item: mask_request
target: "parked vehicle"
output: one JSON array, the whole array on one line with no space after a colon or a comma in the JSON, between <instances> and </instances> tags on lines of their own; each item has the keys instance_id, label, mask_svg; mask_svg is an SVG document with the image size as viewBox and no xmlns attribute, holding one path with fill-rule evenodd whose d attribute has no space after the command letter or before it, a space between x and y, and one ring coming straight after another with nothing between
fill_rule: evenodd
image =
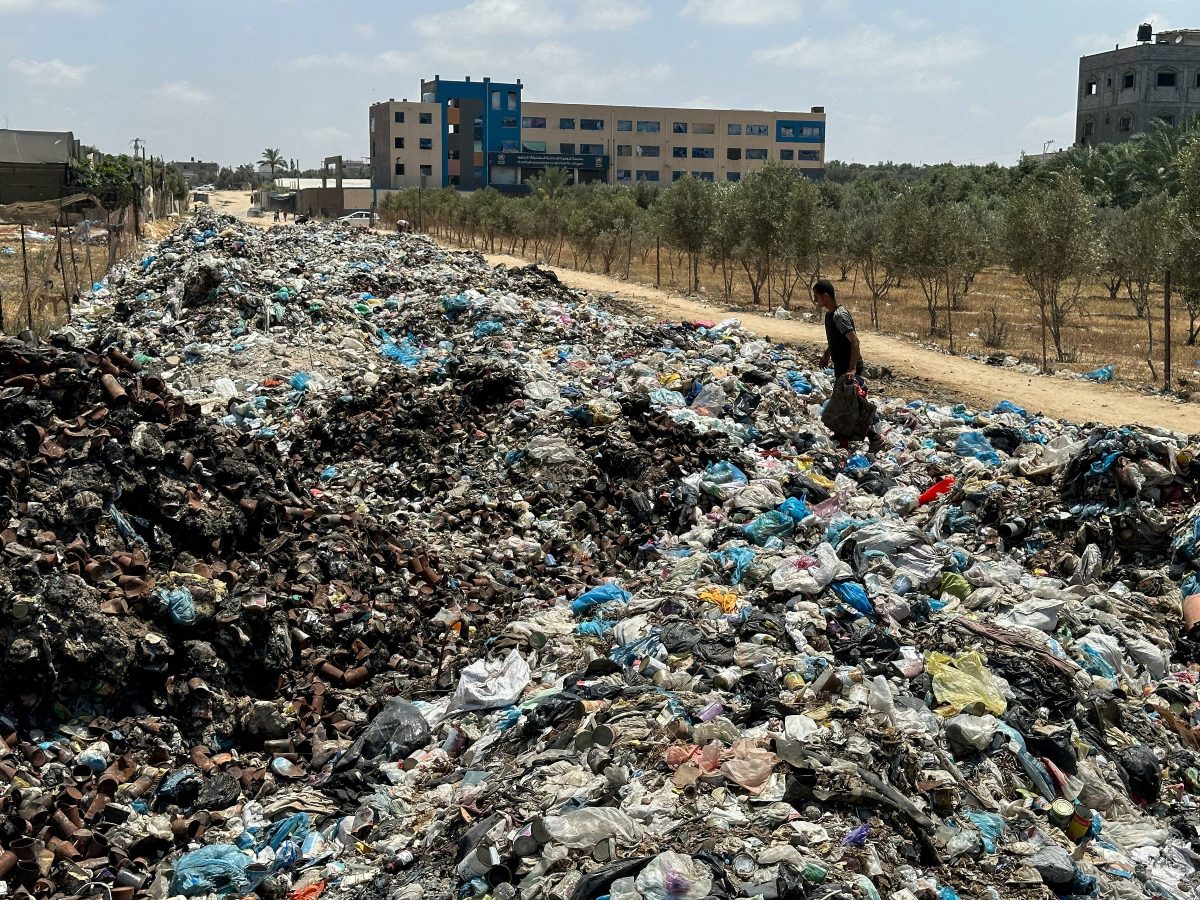
<instances>
[{"instance_id":1,"label":"parked vehicle","mask_svg":"<svg viewBox=\"0 0 1200 900\"><path fill-rule=\"evenodd\" d=\"M373 221L373 216L371 212L360 210L341 217L336 220L337 224L349 227L369 229Z\"/></svg>"},{"instance_id":2,"label":"parked vehicle","mask_svg":"<svg viewBox=\"0 0 1200 900\"><path fill-rule=\"evenodd\" d=\"M263 217L264 214L262 209L258 207L252 206L248 209L248 217Z\"/></svg>"}]
</instances>

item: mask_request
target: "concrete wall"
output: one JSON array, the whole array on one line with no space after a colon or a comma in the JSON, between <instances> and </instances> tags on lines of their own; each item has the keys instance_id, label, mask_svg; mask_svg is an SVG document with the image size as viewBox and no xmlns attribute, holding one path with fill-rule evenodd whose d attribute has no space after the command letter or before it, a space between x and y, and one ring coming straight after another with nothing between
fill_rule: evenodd
<instances>
[{"instance_id":1,"label":"concrete wall","mask_svg":"<svg viewBox=\"0 0 1200 900\"><path fill-rule=\"evenodd\" d=\"M372 171L372 186L382 189L395 189L420 186L421 166L429 167L425 186L436 188L441 186L443 151L443 144L447 128L442 119L442 108L440 104L390 100L386 102L373 104L370 109L370 132ZM419 145L422 138L430 140L431 148L423 151ZM420 124L421 114L428 114L431 121L427 124ZM397 161L404 166L404 174L396 174ZM403 122L396 122L397 113L401 114ZM403 147L396 147L397 140L403 140Z\"/></svg>"}]
</instances>

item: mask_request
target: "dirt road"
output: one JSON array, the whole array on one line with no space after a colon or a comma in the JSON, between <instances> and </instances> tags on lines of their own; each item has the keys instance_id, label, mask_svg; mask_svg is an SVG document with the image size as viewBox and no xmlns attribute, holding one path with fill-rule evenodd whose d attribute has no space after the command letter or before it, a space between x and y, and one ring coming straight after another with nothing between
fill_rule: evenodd
<instances>
[{"instance_id":1,"label":"dirt road","mask_svg":"<svg viewBox=\"0 0 1200 900\"><path fill-rule=\"evenodd\" d=\"M925 382L976 406L988 408L1006 398L1033 412L1079 422L1095 421L1113 425L1134 424L1151 425L1193 433L1200 432L1200 405L1139 393L1118 386L1093 384L1066 378L1030 375L924 349L892 337L863 333L864 357L872 364L888 367L918 382ZM721 306L702 303L653 288L576 270L551 267L564 282L576 288L612 293L637 304L651 314L671 320L712 320L735 314L747 328L772 339L820 350L826 341L822 325L739 312L727 314ZM486 255L492 264L525 265L529 261L505 255Z\"/></svg>"}]
</instances>

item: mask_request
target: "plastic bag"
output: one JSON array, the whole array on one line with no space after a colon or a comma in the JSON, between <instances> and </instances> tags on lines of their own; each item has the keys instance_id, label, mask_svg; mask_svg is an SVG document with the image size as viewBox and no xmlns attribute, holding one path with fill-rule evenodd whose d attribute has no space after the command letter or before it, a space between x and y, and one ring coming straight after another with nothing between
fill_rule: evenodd
<instances>
[{"instance_id":1,"label":"plastic bag","mask_svg":"<svg viewBox=\"0 0 1200 900\"><path fill-rule=\"evenodd\" d=\"M953 572L943 572L940 582L939 589L942 594L948 594L962 600L966 600L975 589L963 575Z\"/></svg>"},{"instance_id":2,"label":"plastic bag","mask_svg":"<svg viewBox=\"0 0 1200 900\"><path fill-rule=\"evenodd\" d=\"M542 820L546 830L554 841L574 849L590 849L603 840L614 838L621 846L635 846L642 840L643 828L625 812L615 807L588 807L560 816L547 816Z\"/></svg>"},{"instance_id":3,"label":"plastic bag","mask_svg":"<svg viewBox=\"0 0 1200 900\"><path fill-rule=\"evenodd\" d=\"M821 414L821 422L837 436L857 440L865 438L875 417L875 405L868 400L858 386L840 377L835 384L829 400Z\"/></svg>"},{"instance_id":4,"label":"plastic bag","mask_svg":"<svg viewBox=\"0 0 1200 900\"><path fill-rule=\"evenodd\" d=\"M934 692L939 703L945 704L956 713L980 704L988 711L998 716L1006 712L1007 704L992 673L988 670L981 655L975 651L966 651L955 657L939 652L931 653L926 660L926 671L932 676Z\"/></svg>"},{"instance_id":5,"label":"plastic bag","mask_svg":"<svg viewBox=\"0 0 1200 900\"><path fill-rule=\"evenodd\" d=\"M233 893L243 894L252 887L245 870L256 860L232 844L213 844L183 855L176 862L170 888L172 894L192 897L210 894L226 895Z\"/></svg>"},{"instance_id":6,"label":"plastic bag","mask_svg":"<svg viewBox=\"0 0 1200 900\"><path fill-rule=\"evenodd\" d=\"M1115 365L1108 365L1096 369L1086 373L1082 376L1087 380L1099 383L1111 382L1114 378L1115 370Z\"/></svg>"},{"instance_id":7,"label":"plastic bag","mask_svg":"<svg viewBox=\"0 0 1200 900\"><path fill-rule=\"evenodd\" d=\"M710 495L722 500L727 499L739 490L743 489L748 482L747 476L736 466L732 463L727 461L720 461L707 466L701 481L701 488Z\"/></svg>"},{"instance_id":8,"label":"plastic bag","mask_svg":"<svg viewBox=\"0 0 1200 900\"><path fill-rule=\"evenodd\" d=\"M768 782L774 766L779 762L779 758L773 753L754 745L751 741L739 740L733 744L731 750L732 758L727 759L720 767L722 775L744 788L752 795L760 794Z\"/></svg>"},{"instance_id":9,"label":"plastic bag","mask_svg":"<svg viewBox=\"0 0 1200 900\"><path fill-rule=\"evenodd\" d=\"M838 573L840 562L832 546L827 543L821 543L816 549L813 556L798 556L783 560L772 574L772 584L775 590L813 595L819 593L827 587Z\"/></svg>"},{"instance_id":10,"label":"plastic bag","mask_svg":"<svg viewBox=\"0 0 1200 900\"><path fill-rule=\"evenodd\" d=\"M574 600L571 605L571 611L577 617L585 614L595 607L613 602L626 603L633 597L630 593L614 583L608 583L591 589Z\"/></svg>"},{"instance_id":11,"label":"plastic bag","mask_svg":"<svg viewBox=\"0 0 1200 900\"><path fill-rule=\"evenodd\" d=\"M973 457L988 465L995 466L1000 465L1000 458L985 435L981 432L968 430L959 435L955 445L954 451L957 456L966 457Z\"/></svg>"},{"instance_id":12,"label":"plastic bag","mask_svg":"<svg viewBox=\"0 0 1200 900\"><path fill-rule=\"evenodd\" d=\"M646 900L699 900L709 895L713 885L712 875L709 869L689 856L670 851L666 851L653 859L636 878L636 888Z\"/></svg>"},{"instance_id":13,"label":"plastic bag","mask_svg":"<svg viewBox=\"0 0 1200 900\"><path fill-rule=\"evenodd\" d=\"M404 758L429 743L431 734L429 725L418 709L401 697L394 697L372 721L338 762L335 768L342 770L358 764L360 760L371 762L378 760L393 761Z\"/></svg>"},{"instance_id":14,"label":"plastic bag","mask_svg":"<svg viewBox=\"0 0 1200 900\"><path fill-rule=\"evenodd\" d=\"M875 612L864 587L853 581L832 582L830 589L842 603L865 616L873 616Z\"/></svg>"},{"instance_id":15,"label":"plastic bag","mask_svg":"<svg viewBox=\"0 0 1200 900\"><path fill-rule=\"evenodd\" d=\"M519 652L514 649L502 660L480 659L464 669L450 705L450 710L467 710L488 709L514 705L532 679L530 668Z\"/></svg>"},{"instance_id":16,"label":"plastic bag","mask_svg":"<svg viewBox=\"0 0 1200 900\"><path fill-rule=\"evenodd\" d=\"M807 505L804 498L790 497L778 506L779 511L790 517L797 525L813 514Z\"/></svg>"},{"instance_id":17,"label":"plastic bag","mask_svg":"<svg viewBox=\"0 0 1200 900\"><path fill-rule=\"evenodd\" d=\"M795 526L793 519L784 513L776 510L770 510L760 515L748 524L744 526L743 531L750 542L759 546L764 546L770 537L785 537L791 534Z\"/></svg>"},{"instance_id":18,"label":"plastic bag","mask_svg":"<svg viewBox=\"0 0 1200 900\"><path fill-rule=\"evenodd\" d=\"M197 618L196 606L191 591L183 587L170 589L159 589L156 594L174 624L187 626L195 623Z\"/></svg>"},{"instance_id":19,"label":"plastic bag","mask_svg":"<svg viewBox=\"0 0 1200 900\"><path fill-rule=\"evenodd\" d=\"M994 813L977 810L968 810L963 814L979 831L982 837L985 851L990 854L996 852L997 841L1004 832L1006 826L1003 818Z\"/></svg>"}]
</instances>

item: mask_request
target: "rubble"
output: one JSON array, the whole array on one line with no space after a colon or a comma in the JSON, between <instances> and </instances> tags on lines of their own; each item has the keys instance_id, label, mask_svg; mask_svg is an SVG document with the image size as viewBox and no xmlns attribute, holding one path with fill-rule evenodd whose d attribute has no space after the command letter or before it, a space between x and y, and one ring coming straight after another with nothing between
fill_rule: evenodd
<instances>
[{"instance_id":1,"label":"rubble","mask_svg":"<svg viewBox=\"0 0 1200 900\"><path fill-rule=\"evenodd\" d=\"M1155 429L1089 427L1049 420L1007 401L988 412L899 397L877 401L886 447L880 454L839 452L819 422L834 383L799 352L746 334L737 323L657 323L566 288L544 270L495 268L412 235L377 235L320 224L257 230L205 211L99 287L84 314L46 349L0 342L1 675L7 685L0 721L0 876L11 894L149 899L256 894L264 898L473 896L565 900L735 897L921 900L1009 896L1183 897L1195 893L1199 747L1200 497L1194 438Z\"/></svg>"}]
</instances>

